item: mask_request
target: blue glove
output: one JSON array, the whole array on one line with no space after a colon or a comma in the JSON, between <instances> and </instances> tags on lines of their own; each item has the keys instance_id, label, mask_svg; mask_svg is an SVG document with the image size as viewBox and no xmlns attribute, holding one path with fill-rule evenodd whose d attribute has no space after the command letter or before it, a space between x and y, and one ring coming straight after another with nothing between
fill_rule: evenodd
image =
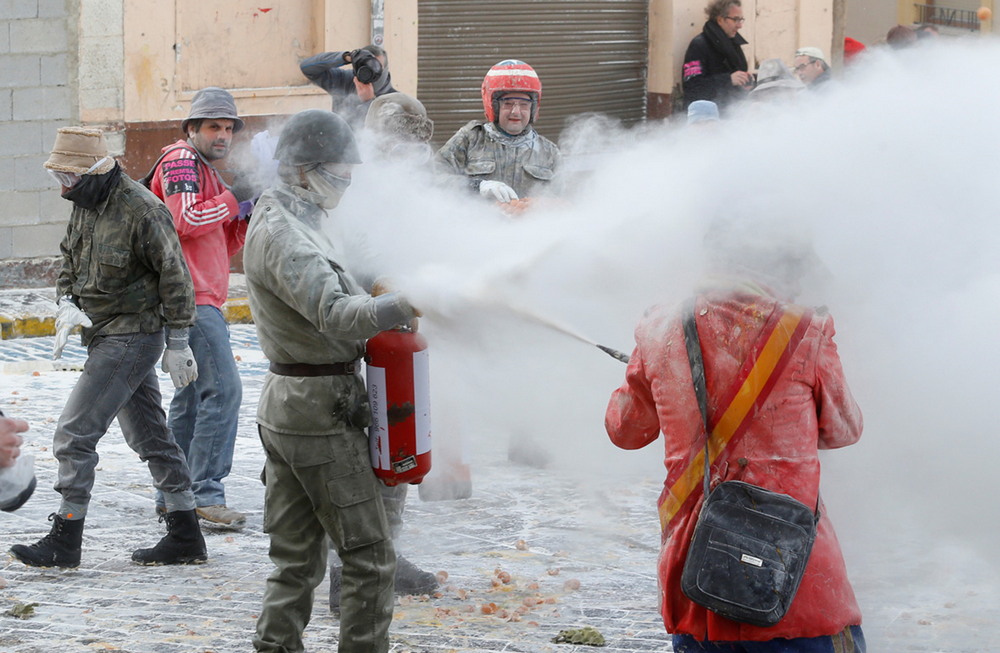
<instances>
[{"instance_id":1,"label":"blue glove","mask_svg":"<svg viewBox=\"0 0 1000 653\"><path fill-rule=\"evenodd\" d=\"M253 200L245 200L238 203L239 211L237 218L240 219L249 220L256 202Z\"/></svg>"}]
</instances>

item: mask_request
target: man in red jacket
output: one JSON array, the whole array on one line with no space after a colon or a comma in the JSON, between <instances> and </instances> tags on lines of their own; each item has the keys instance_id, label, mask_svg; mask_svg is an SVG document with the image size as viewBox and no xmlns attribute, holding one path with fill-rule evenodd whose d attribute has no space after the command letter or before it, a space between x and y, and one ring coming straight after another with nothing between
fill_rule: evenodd
<instances>
[{"instance_id":1,"label":"man in red jacket","mask_svg":"<svg viewBox=\"0 0 1000 653\"><path fill-rule=\"evenodd\" d=\"M822 311L806 312L783 354L788 362L759 388L774 383L738 421L732 408L745 397L732 389L744 390L750 361L761 361L765 353L757 347L783 326L772 318L801 313L805 308L791 303L798 291L798 283L815 259L807 240L790 238L794 225L745 219L713 228L707 240L716 273L695 298L695 321L703 353L714 453L711 468L711 487L723 481L740 480L791 496L808 506L817 506L820 476L818 450L845 447L860 439L863 417L846 384L836 346L832 319ZM613 444L626 449L640 449L664 435L666 478L659 504L662 535L658 567L662 617L676 652L755 652L864 653L860 613L832 524L821 502L817 537L800 586L786 616L773 627L758 627L729 620L689 600L679 587L691 537L702 503L702 454L705 444L705 428L694 390L681 319L675 308L654 307L645 314L635 330L636 344L622 386L612 394L606 413L606 427Z\"/></svg>"},{"instance_id":2,"label":"man in red jacket","mask_svg":"<svg viewBox=\"0 0 1000 653\"><path fill-rule=\"evenodd\" d=\"M200 372L198 380L176 391L170 407L169 424L190 465L197 515L209 526L236 531L245 525L245 515L227 507L223 481L231 470L242 386L229 341L229 329L221 311L228 295L230 258L242 248L253 203L251 193L236 186L230 189L212 163L228 155L233 135L243 127L231 94L220 88L210 87L200 90L193 99L189 115L180 125L188 138L166 146L150 180L150 189L164 201L171 213L194 284L198 317L190 332L190 343Z\"/></svg>"}]
</instances>

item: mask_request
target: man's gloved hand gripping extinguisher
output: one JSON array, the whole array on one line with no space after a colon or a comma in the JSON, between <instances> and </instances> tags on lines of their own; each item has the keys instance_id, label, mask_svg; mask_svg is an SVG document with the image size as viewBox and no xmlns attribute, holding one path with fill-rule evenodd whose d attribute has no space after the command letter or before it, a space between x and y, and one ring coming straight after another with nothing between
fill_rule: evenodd
<instances>
[{"instance_id":1,"label":"man's gloved hand gripping extinguisher","mask_svg":"<svg viewBox=\"0 0 1000 653\"><path fill-rule=\"evenodd\" d=\"M382 332L368 340L365 354L367 385L371 414L369 437L371 461L376 476L389 486L405 483L418 484L431 469L431 433L429 403L429 365L426 339L421 335L406 328Z\"/></svg>"}]
</instances>

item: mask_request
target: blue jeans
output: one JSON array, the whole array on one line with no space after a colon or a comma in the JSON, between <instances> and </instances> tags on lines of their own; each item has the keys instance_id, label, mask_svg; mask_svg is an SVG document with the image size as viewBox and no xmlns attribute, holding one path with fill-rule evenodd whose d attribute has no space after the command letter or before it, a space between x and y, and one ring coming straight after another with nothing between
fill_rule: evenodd
<instances>
[{"instance_id":1,"label":"blue jeans","mask_svg":"<svg viewBox=\"0 0 1000 653\"><path fill-rule=\"evenodd\" d=\"M189 343L198 366L198 378L190 384L176 391L170 406L169 425L177 442L186 455L192 478L192 488L197 506L224 505L226 501L223 480L231 471L242 393L242 387L238 369L231 349L229 328L220 310L211 305L198 305L197 319L190 331Z\"/></svg>"},{"instance_id":2,"label":"blue jeans","mask_svg":"<svg viewBox=\"0 0 1000 653\"><path fill-rule=\"evenodd\" d=\"M689 635L672 635L673 649L675 653L866 653L866 645L861 625L847 627L837 635L807 638L780 638L764 641L706 642L700 642Z\"/></svg>"},{"instance_id":3,"label":"blue jeans","mask_svg":"<svg viewBox=\"0 0 1000 653\"><path fill-rule=\"evenodd\" d=\"M81 517L86 514L95 480L95 469L98 461L97 444L117 415L125 441L148 466L154 485L165 497L168 511L190 510L195 507L189 472L182 452L167 427L156 369L164 344L163 332L151 334L138 333L95 337L88 346L88 355L82 374L73 389L59 419L54 435L53 452L59 464L58 478L54 489L63 496L59 514L65 517L71 513Z\"/></svg>"}]
</instances>

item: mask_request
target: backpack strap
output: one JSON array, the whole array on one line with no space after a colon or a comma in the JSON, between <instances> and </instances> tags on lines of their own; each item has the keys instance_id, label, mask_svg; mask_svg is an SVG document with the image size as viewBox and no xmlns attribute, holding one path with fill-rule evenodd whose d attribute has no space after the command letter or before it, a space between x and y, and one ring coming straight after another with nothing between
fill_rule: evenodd
<instances>
[{"instance_id":1,"label":"backpack strap","mask_svg":"<svg viewBox=\"0 0 1000 653\"><path fill-rule=\"evenodd\" d=\"M177 145L162 152L158 159L154 163L148 173L138 181L141 184L147 188L151 189L151 182L155 172L164 158L172 152L181 149L186 149L197 154L190 146L186 144Z\"/></svg>"},{"instance_id":2,"label":"backpack strap","mask_svg":"<svg viewBox=\"0 0 1000 653\"><path fill-rule=\"evenodd\" d=\"M696 396L705 427L706 440L704 450L698 453L667 493L659 507L661 525L664 529L688 499L697 494L698 485L702 485L707 497L711 462L722 456L726 449L736 445L742 438L751 421L755 409L764 403L801 340L812 318L812 311L803 307L779 304L768 319L757 341L752 348L735 381L723 396L722 409L716 411L714 425L710 419L702 353L695 320L694 302L692 300L685 308L682 320L685 340Z\"/></svg>"}]
</instances>

